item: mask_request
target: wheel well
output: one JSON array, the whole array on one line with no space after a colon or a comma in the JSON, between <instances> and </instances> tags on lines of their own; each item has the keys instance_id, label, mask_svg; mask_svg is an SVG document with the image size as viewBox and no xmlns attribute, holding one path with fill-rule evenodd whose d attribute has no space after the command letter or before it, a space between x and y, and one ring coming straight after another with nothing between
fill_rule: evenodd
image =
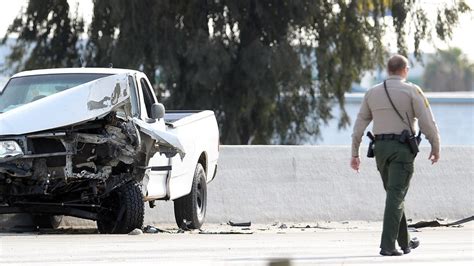
<instances>
[{"instance_id":1,"label":"wheel well","mask_svg":"<svg viewBox=\"0 0 474 266\"><path fill-rule=\"evenodd\" d=\"M205 172L207 173L207 157L204 151L200 156L198 162L199 163L203 166Z\"/></svg>"}]
</instances>

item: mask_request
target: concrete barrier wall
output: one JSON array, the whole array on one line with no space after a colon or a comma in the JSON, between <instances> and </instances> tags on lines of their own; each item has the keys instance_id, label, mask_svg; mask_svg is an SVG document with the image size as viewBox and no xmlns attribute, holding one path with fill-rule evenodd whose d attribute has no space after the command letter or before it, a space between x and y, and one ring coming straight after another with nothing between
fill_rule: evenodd
<instances>
[{"instance_id":1,"label":"concrete barrier wall","mask_svg":"<svg viewBox=\"0 0 474 266\"><path fill-rule=\"evenodd\" d=\"M215 180L208 187L208 199L207 222L224 222L230 220L240 220L256 222L291 221L300 222L307 221L382 220L385 197L381 179L375 165L375 160L362 157L360 174L349 168L350 147L344 146L222 146L218 172ZM406 200L406 209L407 217L417 219L449 218L456 219L473 215L474 147L452 147L443 147L440 162L434 165L428 160L429 148L423 147L415 162L415 171ZM146 222L166 222L173 221L172 202L160 202L158 208L147 210ZM367 151L361 150L362 155Z\"/></svg>"},{"instance_id":2,"label":"concrete barrier wall","mask_svg":"<svg viewBox=\"0 0 474 266\"><path fill-rule=\"evenodd\" d=\"M349 168L350 147L343 146L221 146L218 173L215 180L208 185L208 199L207 222L225 222L229 220L263 223L278 221L296 222L357 220L378 221L382 219L385 197L385 193L373 159L362 157L361 172L357 173ZM455 219L467 217L473 215L474 147L451 146L442 148L441 161L433 166L428 159L429 147L423 147L415 162L415 171L405 204L407 217L417 220L422 219L444 218ZM145 224L174 222L173 203L160 201L155 208L146 210ZM66 223L72 225L81 223L79 219L68 219ZM366 154L363 148L360 154Z\"/></svg>"}]
</instances>

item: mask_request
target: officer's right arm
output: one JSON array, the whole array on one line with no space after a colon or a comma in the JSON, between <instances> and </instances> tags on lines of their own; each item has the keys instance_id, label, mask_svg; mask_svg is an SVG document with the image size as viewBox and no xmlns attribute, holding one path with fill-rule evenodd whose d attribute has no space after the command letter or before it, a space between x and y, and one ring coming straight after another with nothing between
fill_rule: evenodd
<instances>
[{"instance_id":1,"label":"officer's right arm","mask_svg":"<svg viewBox=\"0 0 474 266\"><path fill-rule=\"evenodd\" d=\"M414 108L415 116L418 119L419 125L421 131L426 137L430 143L432 149L431 154L439 156L440 148L440 138L438 128L435 121L433 114L428 101L426 97L418 86L415 86L415 92L412 98L413 110Z\"/></svg>"},{"instance_id":2,"label":"officer's right arm","mask_svg":"<svg viewBox=\"0 0 474 266\"><path fill-rule=\"evenodd\" d=\"M365 130L372 120L372 114L370 108L368 104L368 96L370 92L369 90L365 95L362 103L356 120L354 125L352 137L352 157L358 157L359 155L359 149L362 138L363 135Z\"/></svg>"}]
</instances>

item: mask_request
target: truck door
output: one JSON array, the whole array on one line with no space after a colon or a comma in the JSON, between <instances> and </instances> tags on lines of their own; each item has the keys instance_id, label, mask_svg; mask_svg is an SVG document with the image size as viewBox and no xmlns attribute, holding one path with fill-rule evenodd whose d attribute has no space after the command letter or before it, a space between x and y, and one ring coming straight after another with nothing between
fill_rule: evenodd
<instances>
[{"instance_id":1,"label":"truck door","mask_svg":"<svg viewBox=\"0 0 474 266\"><path fill-rule=\"evenodd\" d=\"M151 118L151 107L154 103L158 103L156 97L148 80L144 74L138 73L136 77L137 84L139 88L139 100L142 104L140 106L140 118L141 122L139 126L148 134L164 138L169 135L166 131L166 127L163 119L155 120ZM164 155L160 155L160 153L156 153L150 158L146 175L148 178L148 182L146 185L147 191L146 200L156 199L166 197L167 193L167 180L170 170L171 160Z\"/></svg>"}]
</instances>

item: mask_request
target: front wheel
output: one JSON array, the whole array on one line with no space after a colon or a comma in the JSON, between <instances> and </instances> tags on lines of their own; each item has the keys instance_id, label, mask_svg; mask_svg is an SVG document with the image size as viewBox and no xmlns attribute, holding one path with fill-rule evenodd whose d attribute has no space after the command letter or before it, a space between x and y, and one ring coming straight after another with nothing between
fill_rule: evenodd
<instances>
[{"instance_id":1,"label":"front wheel","mask_svg":"<svg viewBox=\"0 0 474 266\"><path fill-rule=\"evenodd\" d=\"M127 234L136 228L140 228L143 226L144 218L144 204L141 190L139 184L135 181L125 184L111 192L109 196L105 198L101 205L101 210L98 214L97 226L100 233L105 234Z\"/></svg>"},{"instance_id":2,"label":"front wheel","mask_svg":"<svg viewBox=\"0 0 474 266\"><path fill-rule=\"evenodd\" d=\"M187 195L178 199L174 200L174 209L175 219L177 224L180 228L184 230L189 229L199 229L204 222L206 212L207 202L207 190L206 175L203 166L199 163L198 163L194 174L192 186L190 194Z\"/></svg>"}]
</instances>

